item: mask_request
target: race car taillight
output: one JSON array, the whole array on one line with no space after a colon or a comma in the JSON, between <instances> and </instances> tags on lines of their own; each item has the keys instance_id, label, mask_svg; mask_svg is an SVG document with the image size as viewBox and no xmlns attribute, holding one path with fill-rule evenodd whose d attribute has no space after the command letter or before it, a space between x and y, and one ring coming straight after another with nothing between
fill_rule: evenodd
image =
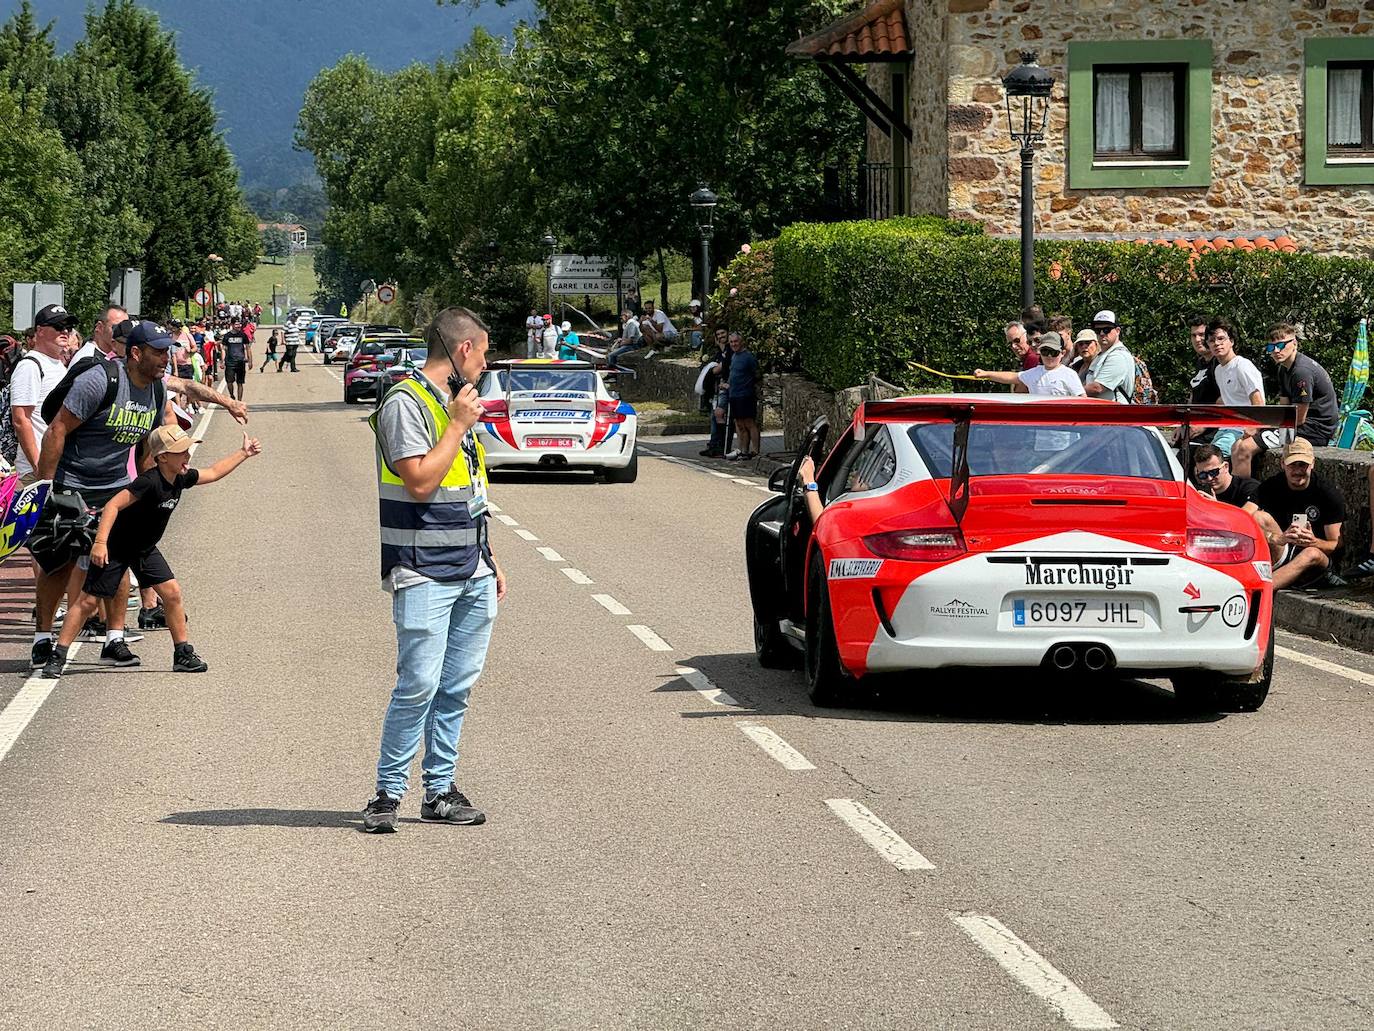
<instances>
[{"instance_id":1,"label":"race car taillight","mask_svg":"<svg viewBox=\"0 0 1374 1031\"><path fill-rule=\"evenodd\" d=\"M864 546L874 555L885 558L926 562L947 560L964 554L966 550L963 538L957 529L945 530L900 530L863 537Z\"/></svg>"},{"instance_id":2,"label":"race car taillight","mask_svg":"<svg viewBox=\"0 0 1374 1031\"><path fill-rule=\"evenodd\" d=\"M503 399L482 400L483 411L483 422L509 421L509 411L507 402Z\"/></svg>"},{"instance_id":3,"label":"race car taillight","mask_svg":"<svg viewBox=\"0 0 1374 1031\"><path fill-rule=\"evenodd\" d=\"M599 424L604 425L619 424L625 421L625 415L618 412L619 403L613 400L597 400L595 420Z\"/></svg>"},{"instance_id":4,"label":"race car taillight","mask_svg":"<svg viewBox=\"0 0 1374 1031\"><path fill-rule=\"evenodd\" d=\"M1215 563L1233 563L1248 562L1253 558L1255 549L1254 540L1249 536L1231 531L1208 529L1189 529L1187 536L1186 553L1188 557L1199 561Z\"/></svg>"}]
</instances>

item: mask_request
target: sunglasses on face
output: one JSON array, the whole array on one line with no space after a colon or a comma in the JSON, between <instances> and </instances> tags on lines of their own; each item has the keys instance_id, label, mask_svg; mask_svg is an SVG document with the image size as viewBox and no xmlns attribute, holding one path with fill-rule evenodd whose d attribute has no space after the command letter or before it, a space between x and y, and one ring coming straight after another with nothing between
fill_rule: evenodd
<instances>
[{"instance_id":1,"label":"sunglasses on face","mask_svg":"<svg viewBox=\"0 0 1374 1031\"><path fill-rule=\"evenodd\" d=\"M1295 338L1283 341L1271 341L1266 346L1266 352L1272 354L1280 351L1284 349L1289 345L1295 343Z\"/></svg>"},{"instance_id":2,"label":"sunglasses on face","mask_svg":"<svg viewBox=\"0 0 1374 1031\"><path fill-rule=\"evenodd\" d=\"M1060 356L1062 351L1050 348L1039 348L1039 354L1043 357L1056 357Z\"/></svg>"},{"instance_id":3,"label":"sunglasses on face","mask_svg":"<svg viewBox=\"0 0 1374 1031\"><path fill-rule=\"evenodd\" d=\"M1222 471L1219 466L1218 468L1209 470L1196 470L1195 473L1197 479L1201 482L1207 482L1218 479Z\"/></svg>"}]
</instances>

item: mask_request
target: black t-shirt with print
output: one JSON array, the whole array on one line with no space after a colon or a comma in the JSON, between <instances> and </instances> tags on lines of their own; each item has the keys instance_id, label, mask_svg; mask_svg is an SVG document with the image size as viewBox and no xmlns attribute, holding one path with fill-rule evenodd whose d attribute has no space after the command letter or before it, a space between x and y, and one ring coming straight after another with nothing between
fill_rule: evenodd
<instances>
[{"instance_id":1,"label":"black t-shirt with print","mask_svg":"<svg viewBox=\"0 0 1374 1031\"><path fill-rule=\"evenodd\" d=\"M136 499L121 511L115 521L108 544L111 555L130 556L143 553L157 545L165 532L172 513L177 506L182 492L194 486L199 480L199 470L189 468L169 483L163 476L158 467L154 466L136 478L126 488Z\"/></svg>"},{"instance_id":2,"label":"black t-shirt with print","mask_svg":"<svg viewBox=\"0 0 1374 1031\"><path fill-rule=\"evenodd\" d=\"M219 340L225 351L226 362L246 362L246 351L249 341L248 335L241 330L231 330L223 335Z\"/></svg>"},{"instance_id":3,"label":"black t-shirt with print","mask_svg":"<svg viewBox=\"0 0 1374 1031\"><path fill-rule=\"evenodd\" d=\"M1345 522L1347 513L1344 500L1341 494L1327 482L1314 474L1305 490L1295 491L1291 489L1282 471L1261 482L1256 498L1260 508L1271 515L1282 531L1288 528L1295 513L1302 512L1307 514L1313 536L1324 539L1326 525Z\"/></svg>"},{"instance_id":4,"label":"black t-shirt with print","mask_svg":"<svg viewBox=\"0 0 1374 1031\"><path fill-rule=\"evenodd\" d=\"M1190 382L1190 402L1194 404L1210 404L1217 403L1220 399L1220 391L1216 382L1214 372L1216 364L1214 360L1209 360L1199 367Z\"/></svg>"}]
</instances>

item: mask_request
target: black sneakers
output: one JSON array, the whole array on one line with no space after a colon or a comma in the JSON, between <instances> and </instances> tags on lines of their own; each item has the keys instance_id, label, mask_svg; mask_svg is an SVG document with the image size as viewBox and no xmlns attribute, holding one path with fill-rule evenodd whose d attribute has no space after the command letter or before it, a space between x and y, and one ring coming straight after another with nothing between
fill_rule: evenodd
<instances>
[{"instance_id":1,"label":"black sneakers","mask_svg":"<svg viewBox=\"0 0 1374 1031\"><path fill-rule=\"evenodd\" d=\"M100 659L102 664L124 667L129 667L141 665L141 659L131 651L122 637L113 641L107 642L102 648Z\"/></svg>"},{"instance_id":2,"label":"black sneakers","mask_svg":"<svg viewBox=\"0 0 1374 1031\"><path fill-rule=\"evenodd\" d=\"M421 820L427 822L443 822L458 825L476 825L484 823L486 818L482 811L472 806L468 798L457 789L456 785L450 784L448 790L432 799L426 798L422 803L420 813Z\"/></svg>"},{"instance_id":3,"label":"black sneakers","mask_svg":"<svg viewBox=\"0 0 1374 1031\"><path fill-rule=\"evenodd\" d=\"M167 624L165 610L160 602L155 608L139 608L137 624L139 629L144 630L167 629Z\"/></svg>"},{"instance_id":4,"label":"black sneakers","mask_svg":"<svg viewBox=\"0 0 1374 1031\"><path fill-rule=\"evenodd\" d=\"M376 796L368 803L362 814L364 831L370 833L391 833L395 831L398 817L399 800L391 797L385 792L378 792Z\"/></svg>"},{"instance_id":5,"label":"black sneakers","mask_svg":"<svg viewBox=\"0 0 1374 1031\"><path fill-rule=\"evenodd\" d=\"M54 640L50 639L35 642L32 647L31 656L31 669L39 669L45 667L51 658L54 650Z\"/></svg>"},{"instance_id":6,"label":"black sneakers","mask_svg":"<svg viewBox=\"0 0 1374 1031\"><path fill-rule=\"evenodd\" d=\"M208 670L208 664L195 652L193 646L187 642L174 647L173 672L201 673Z\"/></svg>"},{"instance_id":7,"label":"black sneakers","mask_svg":"<svg viewBox=\"0 0 1374 1031\"><path fill-rule=\"evenodd\" d=\"M50 654L39 675L44 679L58 679L62 676L67 659L68 648L59 646L49 648Z\"/></svg>"},{"instance_id":8,"label":"black sneakers","mask_svg":"<svg viewBox=\"0 0 1374 1031\"><path fill-rule=\"evenodd\" d=\"M78 640L89 641L101 640L107 635L107 624L98 617L92 617L85 622L78 636Z\"/></svg>"}]
</instances>

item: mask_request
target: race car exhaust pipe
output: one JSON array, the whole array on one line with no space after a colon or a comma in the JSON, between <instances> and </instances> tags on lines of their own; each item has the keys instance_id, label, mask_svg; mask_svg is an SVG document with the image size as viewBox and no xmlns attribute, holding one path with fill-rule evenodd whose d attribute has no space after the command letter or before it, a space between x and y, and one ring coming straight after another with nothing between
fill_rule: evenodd
<instances>
[{"instance_id":1,"label":"race car exhaust pipe","mask_svg":"<svg viewBox=\"0 0 1374 1031\"><path fill-rule=\"evenodd\" d=\"M1110 663L1110 657L1106 650L1099 646L1093 645L1087 647L1083 653L1083 662L1086 669L1091 672L1102 672Z\"/></svg>"},{"instance_id":2,"label":"race car exhaust pipe","mask_svg":"<svg viewBox=\"0 0 1374 1031\"><path fill-rule=\"evenodd\" d=\"M1073 669L1078 664L1078 655L1070 645L1060 645L1051 652L1051 662L1056 669L1062 672L1066 672Z\"/></svg>"}]
</instances>

